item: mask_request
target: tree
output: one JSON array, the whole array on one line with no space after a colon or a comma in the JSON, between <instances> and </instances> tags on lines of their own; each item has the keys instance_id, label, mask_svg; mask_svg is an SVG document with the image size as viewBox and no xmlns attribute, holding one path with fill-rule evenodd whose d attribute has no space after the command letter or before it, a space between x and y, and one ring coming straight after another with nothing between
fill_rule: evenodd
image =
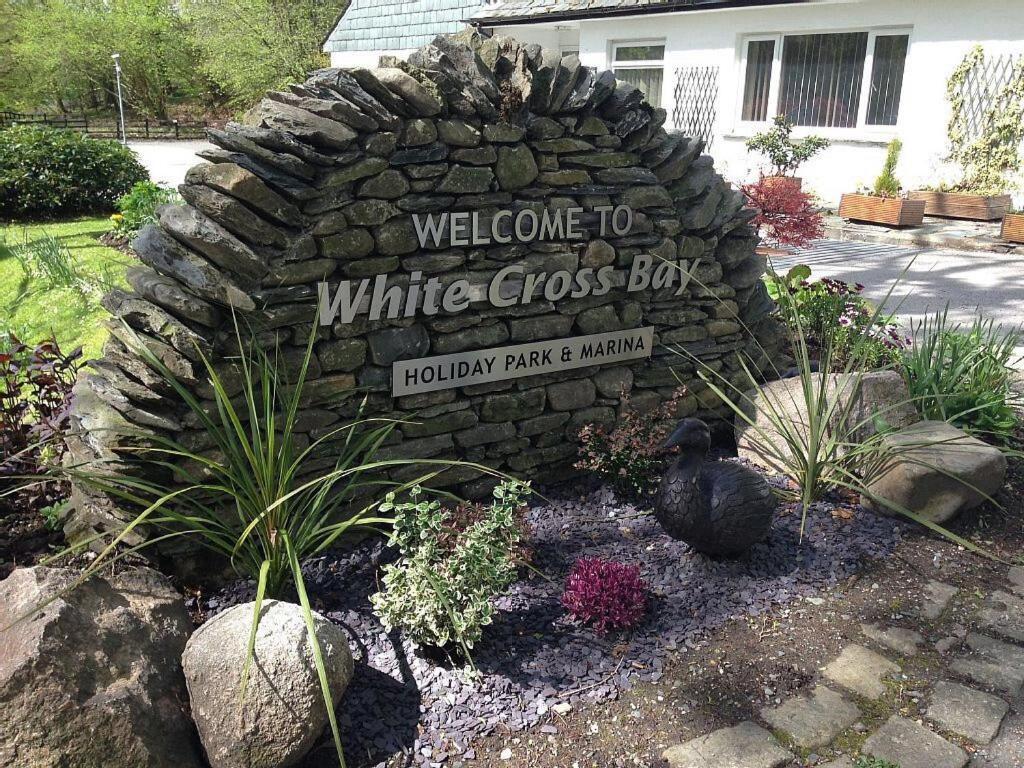
<instances>
[{"instance_id":1,"label":"tree","mask_svg":"<svg viewBox=\"0 0 1024 768\"><path fill-rule=\"evenodd\" d=\"M148 115L164 118L172 98L195 96L202 82L195 66L196 55L186 26L170 0L2 0L10 10L9 41L0 64L4 73L0 99L30 109L52 104L61 109L98 107L112 104L114 91L112 53L121 52L125 98L129 107Z\"/></svg>"},{"instance_id":2,"label":"tree","mask_svg":"<svg viewBox=\"0 0 1024 768\"><path fill-rule=\"evenodd\" d=\"M304 80L311 70L325 66L329 60L320 48L345 0L334 3L315 0L183 0L184 14L192 26L195 42L202 54L203 68L212 81L239 106L248 107L262 97L267 90L279 88L289 83Z\"/></svg>"}]
</instances>

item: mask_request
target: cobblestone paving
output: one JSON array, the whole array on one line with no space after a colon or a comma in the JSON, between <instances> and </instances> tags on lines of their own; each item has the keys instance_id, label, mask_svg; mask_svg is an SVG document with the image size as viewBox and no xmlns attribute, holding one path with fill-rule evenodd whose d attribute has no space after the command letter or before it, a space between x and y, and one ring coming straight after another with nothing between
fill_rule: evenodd
<instances>
[{"instance_id":1,"label":"cobblestone paving","mask_svg":"<svg viewBox=\"0 0 1024 768\"><path fill-rule=\"evenodd\" d=\"M1024 685L1024 568L1011 568L1006 586L980 598L972 630L942 639L935 646L948 679L941 679L929 690L914 693L923 701L920 715L912 719L895 712L889 701L889 688L907 679L907 661L928 650L922 635L912 628L863 624L864 643L849 643L821 672L822 680L811 690L760 711L761 724L750 721L724 728L667 749L663 756L671 768L777 768L813 765L817 768L852 768L860 755L887 761L901 768L1001 768L1024 768L1024 717L1021 696ZM924 623L939 620L958 590L948 585L933 581L926 588L917 612Z\"/></svg>"}]
</instances>

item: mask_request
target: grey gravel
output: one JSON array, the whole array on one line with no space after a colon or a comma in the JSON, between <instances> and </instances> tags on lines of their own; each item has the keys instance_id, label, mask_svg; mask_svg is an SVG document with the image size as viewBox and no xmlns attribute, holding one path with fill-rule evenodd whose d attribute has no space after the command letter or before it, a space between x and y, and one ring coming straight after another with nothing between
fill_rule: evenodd
<instances>
[{"instance_id":1,"label":"grey gravel","mask_svg":"<svg viewBox=\"0 0 1024 768\"><path fill-rule=\"evenodd\" d=\"M578 493L546 494L553 501L533 507L528 514L535 567L552 580L525 573L496 604L499 611L472 654L481 677L475 680L445 659L427 658L397 631L386 634L368 604L380 565L395 556L378 540L368 541L347 552L332 553L308 563L305 570L315 608L348 631L357 668L338 712L350 766L375 766L399 752L416 765L439 765L468 749L473 738L496 731L520 731L549 721L552 706L611 700L638 683L660 681L668 654L693 647L732 618L761 615L775 607L824 592L853 574L866 559L887 556L898 542L904 525L893 519L864 513L847 522L833 518L829 504L816 504L809 510L804 539L800 541L800 514L783 506L768 538L738 559L715 561L693 552L688 546L665 535L649 511L618 500L608 488ZM560 603L564 579L575 560L583 555L639 564L652 596L647 621L629 633L601 636L568 620ZM249 598L252 587L243 583L212 597L218 611ZM330 765L330 750L325 748L308 759L305 768Z\"/></svg>"}]
</instances>

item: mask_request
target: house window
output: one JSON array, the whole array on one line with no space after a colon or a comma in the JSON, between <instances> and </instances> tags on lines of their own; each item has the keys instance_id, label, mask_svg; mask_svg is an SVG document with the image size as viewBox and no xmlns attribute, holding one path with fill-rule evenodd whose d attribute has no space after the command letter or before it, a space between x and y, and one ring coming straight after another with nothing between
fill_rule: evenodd
<instances>
[{"instance_id":1,"label":"house window","mask_svg":"<svg viewBox=\"0 0 1024 768\"><path fill-rule=\"evenodd\" d=\"M866 122L870 125L896 125L902 89L905 63L909 42L909 35L878 35L875 40L870 90Z\"/></svg>"},{"instance_id":2,"label":"house window","mask_svg":"<svg viewBox=\"0 0 1024 768\"><path fill-rule=\"evenodd\" d=\"M748 49L742 119L746 121L764 121L768 119L769 101L776 44L774 39L767 40L753 40L749 42Z\"/></svg>"},{"instance_id":3,"label":"house window","mask_svg":"<svg viewBox=\"0 0 1024 768\"><path fill-rule=\"evenodd\" d=\"M748 39L745 44L743 65L744 79L740 116L745 122L763 122L775 114L784 114L798 126L845 129L867 126L893 126L897 123L909 38L909 34L869 31L769 36Z\"/></svg>"},{"instance_id":4,"label":"house window","mask_svg":"<svg viewBox=\"0 0 1024 768\"><path fill-rule=\"evenodd\" d=\"M630 42L613 44L613 69L617 79L637 87L645 96L648 103L655 107L661 107L664 66L665 45L642 42Z\"/></svg>"}]
</instances>

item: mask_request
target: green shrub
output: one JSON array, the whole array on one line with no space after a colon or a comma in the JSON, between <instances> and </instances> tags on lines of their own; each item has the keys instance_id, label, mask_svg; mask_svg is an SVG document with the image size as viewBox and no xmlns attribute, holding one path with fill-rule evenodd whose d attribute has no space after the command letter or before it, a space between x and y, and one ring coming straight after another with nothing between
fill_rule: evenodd
<instances>
[{"instance_id":1,"label":"green shrub","mask_svg":"<svg viewBox=\"0 0 1024 768\"><path fill-rule=\"evenodd\" d=\"M148 180L135 183L129 192L118 199L116 203L117 211L111 218L114 224L114 232L121 238L132 239L142 228L156 219L156 209L162 205L178 202L180 197L175 190L162 187Z\"/></svg>"},{"instance_id":2,"label":"green shrub","mask_svg":"<svg viewBox=\"0 0 1024 768\"><path fill-rule=\"evenodd\" d=\"M774 128L757 134L746 142L746 149L764 154L772 165L772 174L778 176L787 176L795 173L802 164L830 145L829 140L818 136L810 136L794 141L791 136L795 124L783 115L778 115L774 120Z\"/></svg>"},{"instance_id":3,"label":"green shrub","mask_svg":"<svg viewBox=\"0 0 1024 768\"><path fill-rule=\"evenodd\" d=\"M893 139L888 146L887 154L882 172L876 180L872 192L876 196L881 197L894 198L899 196L901 189L901 183L895 175L895 171L902 149L902 142L898 139Z\"/></svg>"},{"instance_id":4,"label":"green shrub","mask_svg":"<svg viewBox=\"0 0 1024 768\"><path fill-rule=\"evenodd\" d=\"M139 162L132 151L115 141L92 139L73 131L23 126L16 126L0 131L0 218L18 219L46 218L112 210L118 198L127 193L134 183L148 179L148 172Z\"/></svg>"},{"instance_id":5,"label":"green shrub","mask_svg":"<svg viewBox=\"0 0 1024 768\"><path fill-rule=\"evenodd\" d=\"M441 647L457 642L468 658L469 650L482 634L483 627L492 622L494 611L492 599L507 589L516 577L521 529L519 513L530 490L528 485L506 480L495 489L493 501L478 518L465 527L454 525L453 511L443 509L437 500L423 498L419 488L412 489L409 502L396 503L393 492L379 509L382 514L393 514L395 522L390 541L401 552L401 560L384 568L383 589L370 598L387 630L400 626L412 640L423 645Z\"/></svg>"},{"instance_id":6,"label":"green shrub","mask_svg":"<svg viewBox=\"0 0 1024 768\"><path fill-rule=\"evenodd\" d=\"M1020 330L1003 331L990 320L977 316L968 327L949 321L947 308L913 325L913 344L902 354L902 371L919 412L928 419L948 421L966 430L1003 441L1012 436L1020 421L1016 411L1021 397L1013 391L1014 364L1019 361L1015 350L1021 340Z\"/></svg>"}]
</instances>

